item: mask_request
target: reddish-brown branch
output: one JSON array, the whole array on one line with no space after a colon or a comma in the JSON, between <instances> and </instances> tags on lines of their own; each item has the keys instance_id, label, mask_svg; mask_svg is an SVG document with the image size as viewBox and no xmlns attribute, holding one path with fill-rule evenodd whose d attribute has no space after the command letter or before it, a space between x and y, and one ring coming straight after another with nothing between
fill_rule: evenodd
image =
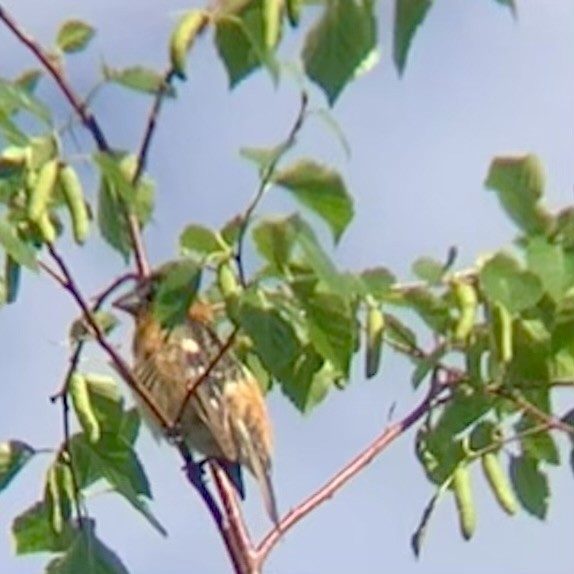
<instances>
[{"instance_id":1,"label":"reddish-brown branch","mask_svg":"<svg viewBox=\"0 0 574 574\"><path fill-rule=\"evenodd\" d=\"M222 526L227 533L232 543L232 554L230 554L236 569L237 574L258 574L255 564L256 558L253 545L240 510L234 488L228 479L225 473L217 463L213 462L210 467L216 488L225 510L226 521Z\"/></svg>"},{"instance_id":2,"label":"reddish-brown branch","mask_svg":"<svg viewBox=\"0 0 574 574\"><path fill-rule=\"evenodd\" d=\"M280 521L276 528L269 533L261 542L256 549L257 566L260 568L270 552L286 532L321 504L330 498L350 480L361 471L377 456L396 439L423 417L427 413L438 390L431 384L431 389L425 398L406 416L400 421L384 430L373 442L319 489L289 512Z\"/></svg>"},{"instance_id":3,"label":"reddish-brown branch","mask_svg":"<svg viewBox=\"0 0 574 574\"><path fill-rule=\"evenodd\" d=\"M0 19L21 43L29 49L54 80L85 127L92 136L98 149L103 152L109 153L111 149L103 132L96 118L91 112L84 101L78 96L66 78L62 69L51 60L48 54L37 41L26 33L7 12L4 8L0 6ZM146 276L149 272L149 268L141 234L140 226L136 217L125 206L124 212L133 249L136 266L139 276ZM141 174L140 172L134 179L136 183Z\"/></svg>"},{"instance_id":4,"label":"reddish-brown branch","mask_svg":"<svg viewBox=\"0 0 574 574\"><path fill-rule=\"evenodd\" d=\"M109 151L109 146L105 137L96 119L93 115L86 107L84 103L75 93L66 79L61 70L50 58L41 46L37 43L35 39L28 35L7 12L4 8L0 6L0 20L7 26L20 42L30 50L55 81L70 104L76 112L85 126L93 136L99 149L103 151Z\"/></svg>"}]
</instances>

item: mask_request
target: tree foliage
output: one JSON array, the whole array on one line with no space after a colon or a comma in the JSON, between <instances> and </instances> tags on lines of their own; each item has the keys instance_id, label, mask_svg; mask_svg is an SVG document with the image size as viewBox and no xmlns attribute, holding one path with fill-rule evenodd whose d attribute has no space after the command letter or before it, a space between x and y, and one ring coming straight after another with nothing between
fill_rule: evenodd
<instances>
[{"instance_id":1,"label":"tree foliage","mask_svg":"<svg viewBox=\"0 0 574 574\"><path fill-rule=\"evenodd\" d=\"M469 469L478 465L502 511L513 515L521 510L541 520L546 517L551 491L546 470L563 462L554 437L559 431L573 436L574 411L556 412L553 391L574 381L574 217L571 208L552 213L544 204L545 177L539 160L533 155L495 157L483 181L517 229L514 247L482 256L473 267L457 269L455 251L444 262L421 257L411 266L418 282L405 284L383 265L356 273L339 268L331 253L354 219L354 197L337 168L307 156L292 160L310 112L308 90L302 90L297 114L283 140L265 149L243 148L242 155L257 171L259 182L254 199L219 230L193 220L179 233L179 260L162 285L156 313L164 322L177 322L198 293L221 308L217 326L268 389L278 388L302 414L316 409L329 393L347 387L354 363L363 362L366 377L384 377L385 354L393 352L411 365L413 389L424 389L420 402L398 424L383 431L342 482L339 475L281 520L282 532L287 531L411 426L416 429L416 454L423 473L435 489L411 541L418 555L435 506L445 497L454 497L463 538L471 539L477 527ZM325 0L312 7L302 0L231 0L181 14L167 43L167 64L163 72L139 65L121 69L105 64L96 83L112 83L149 96L152 101L144 138L136 150L117 150L108 140L85 99L73 90L61 64L90 48L97 31L88 23L73 19L62 23L50 50L32 40L0 5L0 22L33 53L40 67L0 81L0 245L6 263L0 281L0 303L20 304L19 287L29 273L40 273L69 292L79 306L79 318L69 329L73 346L68 372L56 397L64 412L63 438L48 461L42 495L11 522L17 554L51 552L47 572L127 572L119 557L98 538L88 507L93 485L103 483L126 500L161 534L165 531L150 508L151 489L135 445L141 425L137 411L126 406L113 376L83 371L79 359L87 345L100 346L129 385L130 368L110 342L117 320L108 306L109 297L122 283L149 272L140 237L167 191L159 192L145 166L164 98L177 98L177 89L193 68L193 50L197 42L212 42L227 75L230 90L260 69L276 83L283 81L285 68L279 48L284 35L293 34L300 40L301 84L316 84L332 108L358 75L369 71L379 56L375 0ZM68 235L79 245L101 240L125 261L127 271L98 294L93 305L79 289L62 249L62 237ZM71 124L57 128L51 108L36 94L37 83L56 80L74 115L93 138L88 165L99 181L96 193L87 192L86 173L65 150ZM428 0L395 0L393 58L398 74L404 74L414 36L434 5ZM29 460L41 452L14 437L0 445L0 490L8 488ZM282 535L275 529L250 554L240 530L228 550L236 572L255 572ZM261 217L260 201L267 193L288 193L301 209L275 217ZM248 274L243 263L247 243L258 255L258 267ZM215 497L198 476L189 480L207 503ZM226 540L222 516L211 512ZM320 110L336 127L328 109ZM499 2L515 12L514 2Z\"/></svg>"}]
</instances>

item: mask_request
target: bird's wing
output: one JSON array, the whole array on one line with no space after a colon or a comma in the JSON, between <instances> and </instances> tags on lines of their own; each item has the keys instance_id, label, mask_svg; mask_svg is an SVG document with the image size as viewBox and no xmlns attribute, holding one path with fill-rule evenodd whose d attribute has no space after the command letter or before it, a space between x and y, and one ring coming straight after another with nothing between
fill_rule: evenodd
<instances>
[{"instance_id":1,"label":"bird's wing","mask_svg":"<svg viewBox=\"0 0 574 574\"><path fill-rule=\"evenodd\" d=\"M224 387L227 381L233 382L240 368L236 365L235 360L226 353L221 356L213 366L212 362L221 353L222 342L204 326L193 321L187 321L184 325L179 326L167 335L163 352L153 357L155 367L162 377L170 380L179 386L178 407L185 399L189 388L194 389L185 410L192 409L202 423L204 428L197 428L195 434L187 437L192 446L207 455L214 455L213 448L209 448L209 441L214 439L224 457L232 461L237 459L237 451L233 436L229 428L229 414L223 397Z\"/></svg>"}]
</instances>

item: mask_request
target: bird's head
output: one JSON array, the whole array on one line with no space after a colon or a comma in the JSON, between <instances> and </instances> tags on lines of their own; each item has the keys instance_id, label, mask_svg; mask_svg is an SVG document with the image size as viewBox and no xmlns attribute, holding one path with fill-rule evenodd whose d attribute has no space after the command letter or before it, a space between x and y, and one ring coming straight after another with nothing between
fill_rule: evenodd
<instances>
[{"instance_id":1,"label":"bird's head","mask_svg":"<svg viewBox=\"0 0 574 574\"><path fill-rule=\"evenodd\" d=\"M117 299L113 301L112 306L125 312L133 316L137 316L143 312L151 308L160 280L154 273L148 277L139 280L135 287Z\"/></svg>"}]
</instances>

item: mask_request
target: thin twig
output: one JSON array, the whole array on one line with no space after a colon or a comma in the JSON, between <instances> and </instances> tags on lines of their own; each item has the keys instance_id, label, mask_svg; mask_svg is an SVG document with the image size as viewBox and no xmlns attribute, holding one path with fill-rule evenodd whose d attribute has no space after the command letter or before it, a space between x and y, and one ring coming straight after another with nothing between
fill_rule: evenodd
<instances>
[{"instance_id":1,"label":"thin twig","mask_svg":"<svg viewBox=\"0 0 574 574\"><path fill-rule=\"evenodd\" d=\"M238 571L242 574L255 574L258 572L255 566L256 557L253 545L240 510L234 488L231 484L226 474L216 462L210 462L210 467L213 479L224 509L227 520L227 524L222 525L228 533L233 544L233 552L241 569Z\"/></svg>"},{"instance_id":2,"label":"thin twig","mask_svg":"<svg viewBox=\"0 0 574 574\"><path fill-rule=\"evenodd\" d=\"M243 245L247 229L254 213L263 197L280 161L284 156L294 145L297 137L303 125L308 104L308 95L304 90L301 94L300 105L298 113L287 137L284 142L277 147L276 154L265 168L262 173L259 185L254 196L241 217L241 225L239 229L237 241L237 248L235 259L237 264L240 282L244 287L246 284L245 272L243 264Z\"/></svg>"},{"instance_id":3,"label":"thin twig","mask_svg":"<svg viewBox=\"0 0 574 574\"><path fill-rule=\"evenodd\" d=\"M423 400L407 415L400 421L390 426L366 448L318 490L292 510L280 520L276 528L269 532L258 546L256 551L257 563L260 567L270 552L286 532L317 507L330 498L345 484L363 469L395 440L423 417L427 413L438 390L432 384L429 391Z\"/></svg>"},{"instance_id":4,"label":"thin twig","mask_svg":"<svg viewBox=\"0 0 574 574\"><path fill-rule=\"evenodd\" d=\"M203 473L202 466L196 463L188 449L184 443L180 442L178 446L180 454L185 462L186 475L190 483L195 487L207 508L220 533L234 568L235 574L243 574L242 567L232 531L226 525L221 511L216 501L206 485L202 475Z\"/></svg>"},{"instance_id":5,"label":"thin twig","mask_svg":"<svg viewBox=\"0 0 574 574\"><path fill-rule=\"evenodd\" d=\"M7 26L20 42L28 48L52 77L93 138L98 149L105 153L111 153L111 148L96 118L90 111L86 104L75 92L66 78L62 69L51 60L48 54L37 41L26 33L7 12L4 8L0 6L0 20ZM141 234L140 226L136 216L130 212L126 204L122 203L128 231L133 249L137 269L140 277L147 276L149 268Z\"/></svg>"},{"instance_id":6,"label":"thin twig","mask_svg":"<svg viewBox=\"0 0 574 574\"><path fill-rule=\"evenodd\" d=\"M170 67L163 76L163 81L156 93L149 113L137 158L136 170L133 177L133 183L137 184L146 168L148 155L153 135L157 126L157 122L165 96L175 76L175 72Z\"/></svg>"},{"instance_id":7,"label":"thin twig","mask_svg":"<svg viewBox=\"0 0 574 574\"><path fill-rule=\"evenodd\" d=\"M55 64L41 46L21 28L2 6L0 6L0 20L7 26L20 42L26 46L34 55L57 83L65 97L81 119L84 125L93 136L99 149L103 151L109 151L109 146L105 137L96 119L81 100L76 94L66 79L60 67Z\"/></svg>"},{"instance_id":8,"label":"thin twig","mask_svg":"<svg viewBox=\"0 0 574 574\"><path fill-rule=\"evenodd\" d=\"M574 437L574 427L563 421L547 413L529 401L517 390L510 391L492 385L486 388L487 392L510 401L542 424L547 426L549 429L560 430Z\"/></svg>"}]
</instances>

